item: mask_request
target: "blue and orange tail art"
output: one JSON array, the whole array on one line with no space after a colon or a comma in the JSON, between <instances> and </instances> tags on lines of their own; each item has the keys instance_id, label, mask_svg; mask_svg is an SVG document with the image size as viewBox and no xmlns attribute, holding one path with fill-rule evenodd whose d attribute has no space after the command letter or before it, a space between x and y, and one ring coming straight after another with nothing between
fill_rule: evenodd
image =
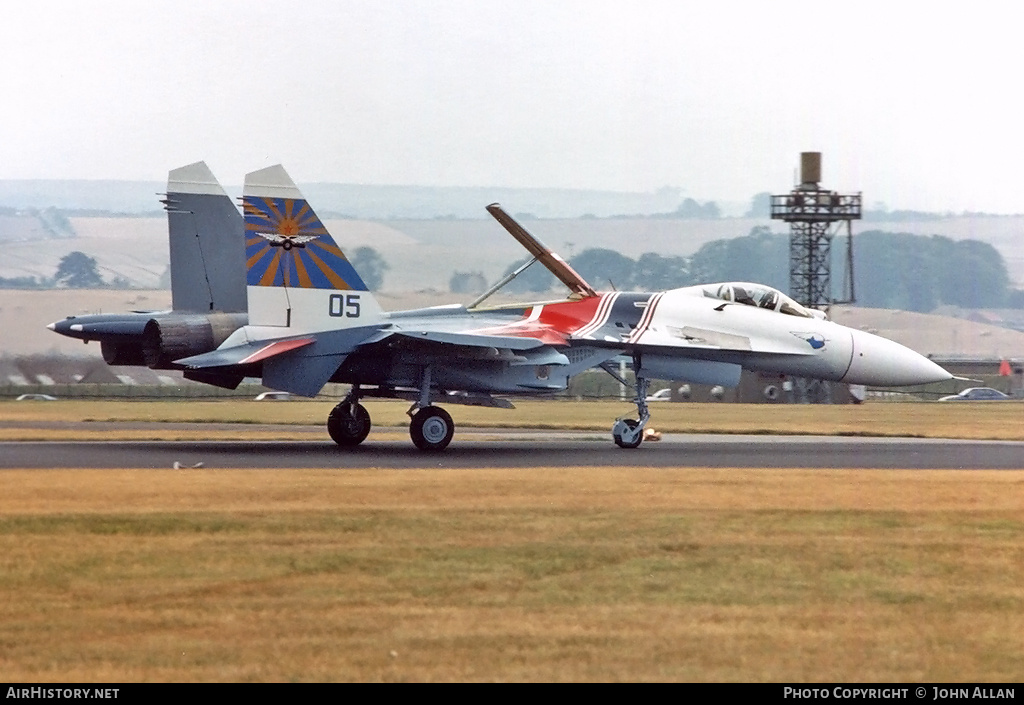
<instances>
[{"instance_id":1,"label":"blue and orange tail art","mask_svg":"<svg viewBox=\"0 0 1024 705\"><path fill-rule=\"evenodd\" d=\"M297 330L323 330L363 324L379 316L380 310L364 282L314 211L281 166L275 165L246 175L242 199L245 234L247 280L250 320L255 325L286 326Z\"/></svg>"},{"instance_id":2,"label":"blue and orange tail art","mask_svg":"<svg viewBox=\"0 0 1024 705\"><path fill-rule=\"evenodd\" d=\"M297 197L258 196L247 193L242 198L246 240L247 280L248 286L275 286L362 291L366 291L367 287L311 207L296 191ZM279 167L272 167L253 174L262 175L270 171L284 170Z\"/></svg>"}]
</instances>

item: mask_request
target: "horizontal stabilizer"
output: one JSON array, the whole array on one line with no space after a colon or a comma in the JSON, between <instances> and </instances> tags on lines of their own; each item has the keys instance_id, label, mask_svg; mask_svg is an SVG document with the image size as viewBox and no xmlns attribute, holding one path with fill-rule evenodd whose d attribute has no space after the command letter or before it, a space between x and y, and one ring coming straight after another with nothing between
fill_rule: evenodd
<instances>
[{"instance_id":1,"label":"horizontal stabilizer","mask_svg":"<svg viewBox=\"0 0 1024 705\"><path fill-rule=\"evenodd\" d=\"M222 349L174 361L191 369L221 367L254 364L275 356L315 343L315 338L311 337L304 338L268 341L258 341Z\"/></svg>"}]
</instances>

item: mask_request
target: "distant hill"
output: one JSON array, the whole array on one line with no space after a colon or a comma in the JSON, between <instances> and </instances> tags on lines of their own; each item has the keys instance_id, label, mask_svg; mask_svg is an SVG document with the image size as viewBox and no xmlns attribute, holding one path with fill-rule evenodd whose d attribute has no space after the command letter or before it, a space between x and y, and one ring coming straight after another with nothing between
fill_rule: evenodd
<instances>
[{"instance_id":1,"label":"distant hill","mask_svg":"<svg viewBox=\"0 0 1024 705\"><path fill-rule=\"evenodd\" d=\"M319 212L365 219L489 219L484 206L496 202L502 203L513 214L527 214L542 218L610 217L617 215L645 215L673 212L684 198L680 189L665 188L652 192L629 192L497 187L429 187L357 185L314 183L299 186L303 193Z\"/></svg>"},{"instance_id":2,"label":"distant hill","mask_svg":"<svg viewBox=\"0 0 1024 705\"><path fill-rule=\"evenodd\" d=\"M158 194L166 191L166 182L145 181L81 180L0 180L0 207L19 209L41 209L52 207L73 211L105 211L113 213L140 213L162 212Z\"/></svg>"},{"instance_id":3,"label":"distant hill","mask_svg":"<svg viewBox=\"0 0 1024 705\"><path fill-rule=\"evenodd\" d=\"M443 187L310 183L299 187L320 214L365 219L484 219L489 217L483 207L493 202L503 202L512 213L525 213L546 218L606 217L618 215L645 215L673 212L685 198L681 189L666 187L653 192L630 192L498 187ZM90 211L141 214L161 212L160 195L166 191L166 183L154 181L70 180L0 180L0 208L19 209L40 209L54 207L80 215ZM233 197L241 195L242 187L224 181L225 190Z\"/></svg>"}]
</instances>

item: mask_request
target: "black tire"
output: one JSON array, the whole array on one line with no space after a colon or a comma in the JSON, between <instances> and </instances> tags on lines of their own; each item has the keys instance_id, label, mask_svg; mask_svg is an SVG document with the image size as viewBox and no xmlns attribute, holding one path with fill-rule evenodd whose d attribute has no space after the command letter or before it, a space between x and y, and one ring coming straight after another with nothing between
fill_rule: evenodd
<instances>
[{"instance_id":1,"label":"black tire","mask_svg":"<svg viewBox=\"0 0 1024 705\"><path fill-rule=\"evenodd\" d=\"M642 434L638 435L635 441L628 443L623 440L621 436L617 434L613 434L613 438L615 442L620 448L631 449L636 448L641 444L643 436ZM639 424L638 420L628 419L624 419L623 422L631 431L637 428Z\"/></svg>"},{"instance_id":2,"label":"black tire","mask_svg":"<svg viewBox=\"0 0 1024 705\"><path fill-rule=\"evenodd\" d=\"M410 435L413 442L419 450L434 452L440 451L447 447L452 439L454 432L454 423L450 415L440 407L428 406L419 410L413 417L410 424Z\"/></svg>"},{"instance_id":3,"label":"black tire","mask_svg":"<svg viewBox=\"0 0 1024 705\"><path fill-rule=\"evenodd\" d=\"M355 447L365 440L371 428L371 420L368 411L360 404L354 404L354 414L350 413L351 405L347 403L342 403L334 407L328 417L327 428L329 435L336 444L342 447Z\"/></svg>"}]
</instances>

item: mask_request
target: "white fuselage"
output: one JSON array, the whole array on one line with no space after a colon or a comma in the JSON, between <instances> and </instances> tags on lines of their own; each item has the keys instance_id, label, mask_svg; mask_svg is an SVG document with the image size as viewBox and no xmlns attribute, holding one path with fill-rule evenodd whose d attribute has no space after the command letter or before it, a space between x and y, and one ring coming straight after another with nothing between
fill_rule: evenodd
<instances>
[{"instance_id":1,"label":"white fuselage","mask_svg":"<svg viewBox=\"0 0 1024 705\"><path fill-rule=\"evenodd\" d=\"M849 328L819 317L806 317L707 297L691 288L664 292L645 329L632 336L633 342L645 349L645 365L653 375L653 366L670 367L672 359L685 359L678 353L687 350L686 361L694 358L736 364L748 369L857 384L888 386L914 385L949 379L949 373L923 356L897 343L863 331Z\"/></svg>"}]
</instances>

